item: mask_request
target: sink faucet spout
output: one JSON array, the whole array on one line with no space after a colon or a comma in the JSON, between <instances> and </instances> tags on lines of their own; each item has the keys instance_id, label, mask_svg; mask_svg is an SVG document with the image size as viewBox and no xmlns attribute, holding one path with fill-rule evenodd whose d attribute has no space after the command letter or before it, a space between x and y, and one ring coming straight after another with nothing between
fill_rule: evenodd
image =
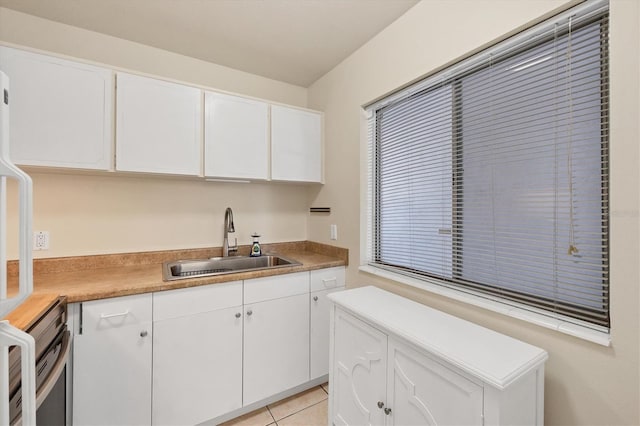
<instances>
[{"instance_id":1,"label":"sink faucet spout","mask_svg":"<svg viewBox=\"0 0 640 426\"><path fill-rule=\"evenodd\" d=\"M235 231L234 223L233 218L233 213L231 208L227 207L225 212L224 225L224 236L222 252L222 256L226 257L230 255L230 253L236 253L238 249L237 244L237 237L235 240L235 244L232 246L229 245L228 236L229 233L234 233Z\"/></svg>"}]
</instances>

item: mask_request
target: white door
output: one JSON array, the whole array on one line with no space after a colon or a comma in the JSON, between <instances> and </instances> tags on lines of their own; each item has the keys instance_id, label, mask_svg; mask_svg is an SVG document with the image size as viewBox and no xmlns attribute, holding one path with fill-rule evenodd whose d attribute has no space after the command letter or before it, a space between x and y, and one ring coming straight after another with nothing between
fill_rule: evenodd
<instances>
[{"instance_id":1,"label":"white door","mask_svg":"<svg viewBox=\"0 0 640 426\"><path fill-rule=\"evenodd\" d=\"M389 337L389 351L388 390L387 405L389 409L387 424L402 426L419 425L462 426L483 424L483 387L471 381L405 344Z\"/></svg>"},{"instance_id":2,"label":"white door","mask_svg":"<svg viewBox=\"0 0 640 426\"><path fill-rule=\"evenodd\" d=\"M201 89L154 79L122 73L117 73L116 170L125 171L193 175L200 175L201 158L201 126L202 120Z\"/></svg>"},{"instance_id":3,"label":"white door","mask_svg":"<svg viewBox=\"0 0 640 426\"><path fill-rule=\"evenodd\" d=\"M306 293L298 295L245 305L244 342L244 369L243 404L247 405L309 381L309 297Z\"/></svg>"},{"instance_id":4,"label":"white door","mask_svg":"<svg viewBox=\"0 0 640 426\"><path fill-rule=\"evenodd\" d=\"M242 407L242 306L154 322L153 363L153 425L174 425L197 424Z\"/></svg>"},{"instance_id":5,"label":"white door","mask_svg":"<svg viewBox=\"0 0 640 426\"><path fill-rule=\"evenodd\" d=\"M139 295L82 303L81 311L82 322L81 329L74 337L73 368L73 425L149 425L151 421L151 387L152 347L151 294Z\"/></svg>"},{"instance_id":6,"label":"white door","mask_svg":"<svg viewBox=\"0 0 640 426\"><path fill-rule=\"evenodd\" d=\"M344 286L339 288L312 292L310 295L310 379L313 380L329 373L329 341L330 337L329 330L331 304L327 297L328 294L335 291L343 290Z\"/></svg>"},{"instance_id":7,"label":"white door","mask_svg":"<svg viewBox=\"0 0 640 426\"><path fill-rule=\"evenodd\" d=\"M351 425L382 425L386 421L384 412L386 397L387 341L387 336L378 330L336 308L335 315L334 358L331 389L332 421L336 426Z\"/></svg>"},{"instance_id":8,"label":"white door","mask_svg":"<svg viewBox=\"0 0 640 426\"><path fill-rule=\"evenodd\" d=\"M10 156L15 163L26 165L107 170L112 167L113 73L107 69L5 47L0 47L0 68L9 76L11 84L11 137Z\"/></svg>"},{"instance_id":9,"label":"white door","mask_svg":"<svg viewBox=\"0 0 640 426\"><path fill-rule=\"evenodd\" d=\"M271 110L271 176L273 180L308 182L322 182L322 114L281 106L272 105Z\"/></svg>"},{"instance_id":10,"label":"white door","mask_svg":"<svg viewBox=\"0 0 640 426\"><path fill-rule=\"evenodd\" d=\"M209 92L205 92L205 176L211 177L268 180L269 175L268 103L239 97Z\"/></svg>"}]
</instances>

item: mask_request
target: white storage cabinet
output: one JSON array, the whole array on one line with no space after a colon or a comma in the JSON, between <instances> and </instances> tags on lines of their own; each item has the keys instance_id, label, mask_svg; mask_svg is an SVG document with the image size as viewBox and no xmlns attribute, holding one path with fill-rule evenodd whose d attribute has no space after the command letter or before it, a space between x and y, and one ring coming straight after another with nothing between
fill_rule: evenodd
<instances>
[{"instance_id":1,"label":"white storage cabinet","mask_svg":"<svg viewBox=\"0 0 640 426\"><path fill-rule=\"evenodd\" d=\"M244 280L244 338L243 405L248 405L302 384L309 380L309 272L302 272L276 276Z\"/></svg>"},{"instance_id":2,"label":"white storage cabinet","mask_svg":"<svg viewBox=\"0 0 640 426\"><path fill-rule=\"evenodd\" d=\"M154 425L174 425L197 424L242 407L242 281L153 293L154 338L153 343L153 388L152 417Z\"/></svg>"},{"instance_id":3,"label":"white storage cabinet","mask_svg":"<svg viewBox=\"0 0 640 426\"><path fill-rule=\"evenodd\" d=\"M329 374L329 337L330 309L331 305L327 296L332 292L344 290L345 286L345 267L337 267L310 271L310 379L312 380Z\"/></svg>"},{"instance_id":4,"label":"white storage cabinet","mask_svg":"<svg viewBox=\"0 0 640 426\"><path fill-rule=\"evenodd\" d=\"M323 179L322 122L322 114L315 112L276 105L272 105L271 110L271 180L301 182L321 183Z\"/></svg>"},{"instance_id":5,"label":"white storage cabinet","mask_svg":"<svg viewBox=\"0 0 640 426\"><path fill-rule=\"evenodd\" d=\"M204 134L205 176L216 178L265 180L269 179L269 105L264 102L228 95L210 92L205 92L205 127Z\"/></svg>"},{"instance_id":6,"label":"white storage cabinet","mask_svg":"<svg viewBox=\"0 0 640 426\"><path fill-rule=\"evenodd\" d=\"M337 425L407 425L412 424L443 425L511 425L518 424L543 425L544 365L548 354L543 350L374 287L364 287L328 295L334 305L332 312L332 354L330 378L330 423Z\"/></svg>"},{"instance_id":7,"label":"white storage cabinet","mask_svg":"<svg viewBox=\"0 0 640 426\"><path fill-rule=\"evenodd\" d=\"M200 175L201 169L202 110L201 103L201 89L145 77L122 73L117 73L116 138L116 170L123 171L175 174L182 175Z\"/></svg>"},{"instance_id":8,"label":"white storage cabinet","mask_svg":"<svg viewBox=\"0 0 640 426\"><path fill-rule=\"evenodd\" d=\"M73 425L151 425L152 343L152 294L143 294L81 303L79 307L79 323L74 332L73 377Z\"/></svg>"},{"instance_id":9,"label":"white storage cabinet","mask_svg":"<svg viewBox=\"0 0 640 426\"><path fill-rule=\"evenodd\" d=\"M0 68L9 76L11 84L11 114L10 119L11 137L10 156L15 163L23 165L103 170L109 170L112 166L113 95L114 91L112 70L6 47L0 47Z\"/></svg>"}]
</instances>

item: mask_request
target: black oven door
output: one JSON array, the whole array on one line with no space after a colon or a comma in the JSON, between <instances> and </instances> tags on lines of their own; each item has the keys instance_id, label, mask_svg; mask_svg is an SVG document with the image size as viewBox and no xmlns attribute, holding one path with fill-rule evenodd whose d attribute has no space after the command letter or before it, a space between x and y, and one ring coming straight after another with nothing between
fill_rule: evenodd
<instances>
[{"instance_id":1,"label":"black oven door","mask_svg":"<svg viewBox=\"0 0 640 426\"><path fill-rule=\"evenodd\" d=\"M36 404L38 408L36 414L36 421L39 426L64 426L66 422L66 366L70 350L70 333L65 327L63 332L57 337L55 342L40 359L36 366ZM16 425L21 424L21 400L19 389L10 400L10 410L13 414L11 424Z\"/></svg>"}]
</instances>

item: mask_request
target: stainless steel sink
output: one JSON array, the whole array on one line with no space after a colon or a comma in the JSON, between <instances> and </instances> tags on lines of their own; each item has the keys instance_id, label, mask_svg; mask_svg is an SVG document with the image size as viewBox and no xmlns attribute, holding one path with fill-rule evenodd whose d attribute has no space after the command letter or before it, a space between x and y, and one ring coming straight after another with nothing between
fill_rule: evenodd
<instances>
[{"instance_id":1,"label":"stainless steel sink","mask_svg":"<svg viewBox=\"0 0 640 426\"><path fill-rule=\"evenodd\" d=\"M278 256L268 255L264 255L259 257L237 256L221 257L206 259L182 260L167 262L163 263L163 277L164 281L170 281L182 279L210 276L258 270L297 266L302 264L295 261Z\"/></svg>"}]
</instances>

